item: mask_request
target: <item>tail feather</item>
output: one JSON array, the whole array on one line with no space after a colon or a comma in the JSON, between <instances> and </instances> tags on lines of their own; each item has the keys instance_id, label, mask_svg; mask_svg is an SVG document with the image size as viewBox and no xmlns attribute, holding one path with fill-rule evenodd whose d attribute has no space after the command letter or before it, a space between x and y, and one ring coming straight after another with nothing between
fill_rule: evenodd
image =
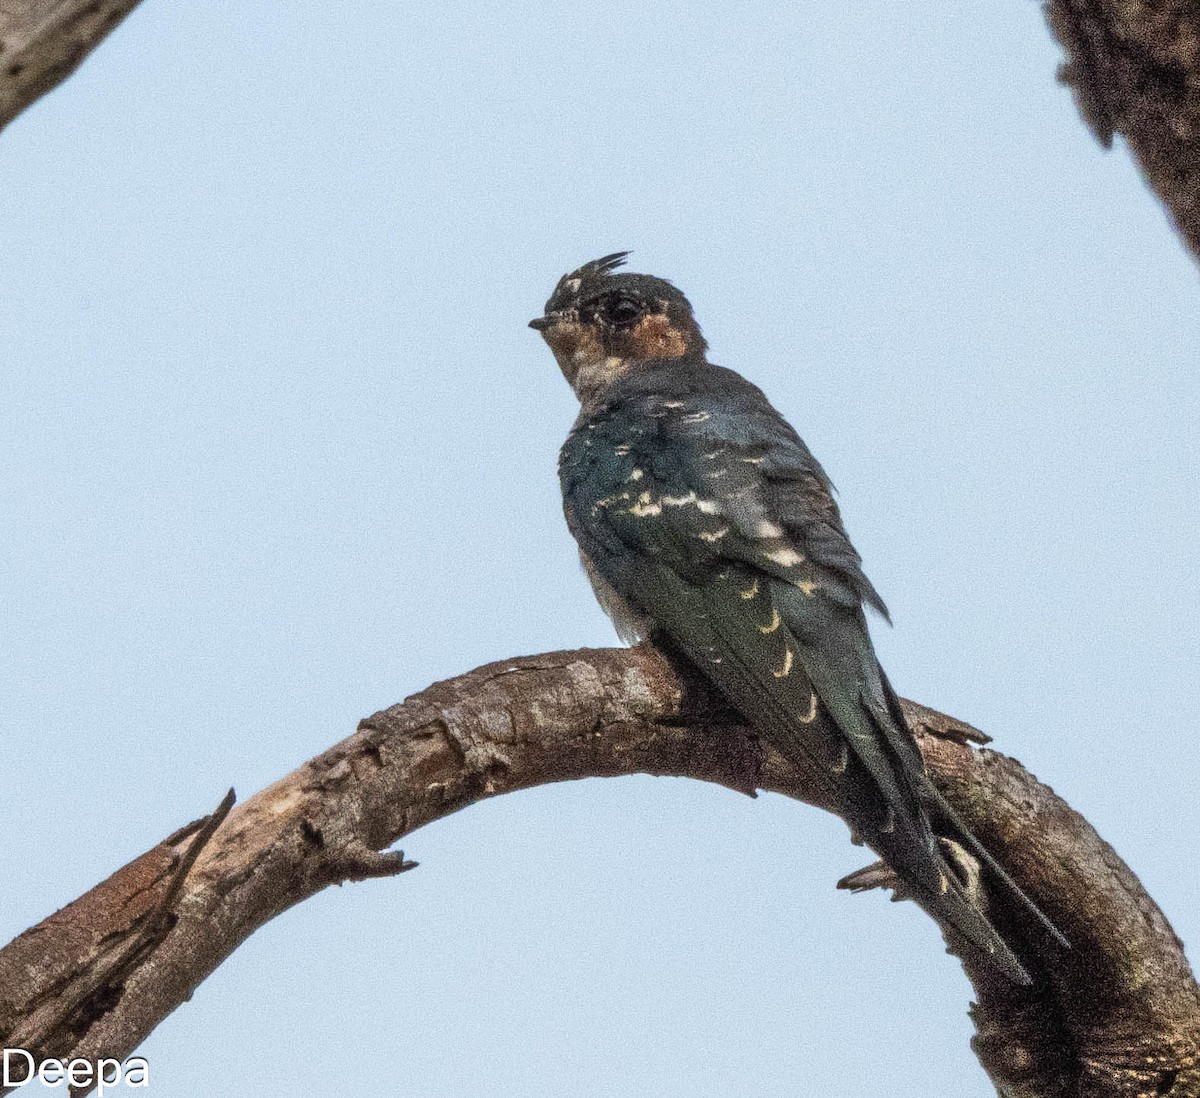
<instances>
[{"instance_id":1,"label":"tail feather","mask_svg":"<svg viewBox=\"0 0 1200 1098\"><path fill-rule=\"evenodd\" d=\"M968 827L928 777L921 761L918 779L922 796L953 829L957 840L985 867L991 878L997 882L1015 906L1027 912L1050 936L1061 948L1071 948L1066 938L1040 908L1012 878ZM893 743L900 737L915 748L915 741L909 728L899 699L881 668L880 674L890 719L877 720L882 732Z\"/></svg>"},{"instance_id":2,"label":"tail feather","mask_svg":"<svg viewBox=\"0 0 1200 1098\"><path fill-rule=\"evenodd\" d=\"M902 885L904 892L921 906L942 926L988 957L994 967L1017 984L1027 986L1033 983L1028 971L988 919L936 843L932 854L913 842L929 825L924 821L907 841L893 842L889 835L864 836L869 844L878 851ZM930 888L921 883L933 865L937 878L936 887Z\"/></svg>"},{"instance_id":3,"label":"tail feather","mask_svg":"<svg viewBox=\"0 0 1200 1098\"><path fill-rule=\"evenodd\" d=\"M931 782L926 779L929 796L937 806L939 812L953 827L962 841L962 845L984 865L994 879L1000 883L1015 905L1024 910L1037 921L1061 948L1070 949L1069 941L1047 916L988 851Z\"/></svg>"},{"instance_id":4,"label":"tail feather","mask_svg":"<svg viewBox=\"0 0 1200 1098\"><path fill-rule=\"evenodd\" d=\"M881 853L905 883L908 893L938 921L987 956L998 970L1017 984L1030 985L1032 978L966 890L942 854L925 807L924 790L928 779L908 761L910 753L921 759L910 737L906 749L895 742L906 735L860 696L848 704L828 703L823 684L814 675L812 685L825 704L851 749L844 772L835 776L835 796L848 823L872 848ZM726 653L725 662L712 670L727 681L723 687L758 728L782 750L794 756L799 746L811 759L815 740L821 735L816 726L796 720L799 709L784 684L768 683L754 671L739 623L715 612L710 619ZM736 673L741 682L735 685L727 677Z\"/></svg>"}]
</instances>

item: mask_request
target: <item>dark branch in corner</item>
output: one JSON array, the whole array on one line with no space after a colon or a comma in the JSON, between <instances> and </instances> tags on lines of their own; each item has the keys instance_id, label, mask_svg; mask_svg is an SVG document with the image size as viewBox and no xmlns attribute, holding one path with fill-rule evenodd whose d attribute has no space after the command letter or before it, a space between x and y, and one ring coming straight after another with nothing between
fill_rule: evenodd
<instances>
[{"instance_id":1,"label":"dark branch in corner","mask_svg":"<svg viewBox=\"0 0 1200 1098\"><path fill-rule=\"evenodd\" d=\"M1158 0L1154 3L1129 3L1118 0L1050 0L1046 5L1048 23L1068 54L1059 77L1073 89L1080 112L1102 144L1109 147L1115 133L1125 137L1149 184L1163 201L1188 247L1200 260L1200 6L1193 0Z\"/></svg>"},{"instance_id":2,"label":"dark branch in corner","mask_svg":"<svg viewBox=\"0 0 1200 1098\"><path fill-rule=\"evenodd\" d=\"M637 773L688 776L743 791L770 790L828 809L815 782L762 743L695 681L646 645L630 650L582 650L504 661L434 686L363 722L356 733L227 814L190 825L0 951L0 1041L60 1057L126 1057L245 938L275 915L334 882L400 873L414 864L384 849L409 832L481 799L550 782ZM905 703L930 772L952 804L1073 943L1068 954L1045 954L1040 933L1011 911L991 911L1037 976L1035 988L1022 990L968 965L977 996L975 1052L999 1088L1030 1098L1102 1098L1200 1095L1200 995L1176 936L1131 872L1085 821L1012 759L970 743L979 733L930 709Z\"/></svg>"},{"instance_id":3,"label":"dark branch in corner","mask_svg":"<svg viewBox=\"0 0 1200 1098\"><path fill-rule=\"evenodd\" d=\"M15 4L0 4L0 130L28 106L63 82L86 57L137 4L140 0L24 0Z\"/></svg>"},{"instance_id":4,"label":"dark branch in corner","mask_svg":"<svg viewBox=\"0 0 1200 1098\"><path fill-rule=\"evenodd\" d=\"M1127 3L1120 0L1045 0L1048 23L1068 54L1059 77L1073 88L1082 118L1107 148L1117 133L1126 138L1147 180L1165 204L1186 244L1200 260L1200 9L1194 0L1158 0L1154 3ZM133 8L140 0L23 0L15 4L0 4L0 128L63 81Z\"/></svg>"}]
</instances>

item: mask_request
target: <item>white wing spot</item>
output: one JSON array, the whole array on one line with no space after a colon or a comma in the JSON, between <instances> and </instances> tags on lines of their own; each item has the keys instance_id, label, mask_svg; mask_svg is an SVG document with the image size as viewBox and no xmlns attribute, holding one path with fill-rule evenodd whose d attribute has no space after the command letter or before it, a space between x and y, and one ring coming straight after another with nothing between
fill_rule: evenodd
<instances>
[{"instance_id":1,"label":"white wing spot","mask_svg":"<svg viewBox=\"0 0 1200 1098\"><path fill-rule=\"evenodd\" d=\"M635 515L639 518L649 515L662 515L662 503L650 503L650 492L642 492L641 496L637 496L637 502L629 510L629 515Z\"/></svg>"},{"instance_id":2,"label":"white wing spot","mask_svg":"<svg viewBox=\"0 0 1200 1098\"><path fill-rule=\"evenodd\" d=\"M644 471L639 468L635 468L628 477L626 481L635 482L642 479L644 475Z\"/></svg>"},{"instance_id":3,"label":"white wing spot","mask_svg":"<svg viewBox=\"0 0 1200 1098\"><path fill-rule=\"evenodd\" d=\"M687 494L679 496L663 496L661 500L662 505L679 507L688 506L696 506L703 514L715 514L721 512L720 504L715 501L698 498L694 490L690 490Z\"/></svg>"},{"instance_id":4,"label":"white wing spot","mask_svg":"<svg viewBox=\"0 0 1200 1098\"><path fill-rule=\"evenodd\" d=\"M743 463L754 465L760 465L765 461L765 457L744 457L740 459Z\"/></svg>"},{"instance_id":5,"label":"white wing spot","mask_svg":"<svg viewBox=\"0 0 1200 1098\"><path fill-rule=\"evenodd\" d=\"M682 423L701 423L711 419L711 413L707 411L701 411L694 413L690 413L680 417Z\"/></svg>"},{"instance_id":6,"label":"white wing spot","mask_svg":"<svg viewBox=\"0 0 1200 1098\"><path fill-rule=\"evenodd\" d=\"M756 525L755 532L755 536L764 539L769 539L780 538L783 534L783 528L773 521L767 520L763 520Z\"/></svg>"},{"instance_id":7,"label":"white wing spot","mask_svg":"<svg viewBox=\"0 0 1200 1098\"><path fill-rule=\"evenodd\" d=\"M773 615L771 623L766 626L758 626L760 632L764 634L768 634L772 633L778 629L781 623L780 615L777 608L773 608Z\"/></svg>"},{"instance_id":8,"label":"white wing spot","mask_svg":"<svg viewBox=\"0 0 1200 1098\"><path fill-rule=\"evenodd\" d=\"M685 402L681 401L665 401L661 403L663 408L672 409L677 409L685 407Z\"/></svg>"},{"instance_id":9,"label":"white wing spot","mask_svg":"<svg viewBox=\"0 0 1200 1098\"><path fill-rule=\"evenodd\" d=\"M630 451L630 446L627 444L620 444L614 448L614 454L617 456L627 456Z\"/></svg>"},{"instance_id":10,"label":"white wing spot","mask_svg":"<svg viewBox=\"0 0 1200 1098\"><path fill-rule=\"evenodd\" d=\"M814 581L799 581L794 584L804 595L811 598L820 585Z\"/></svg>"},{"instance_id":11,"label":"white wing spot","mask_svg":"<svg viewBox=\"0 0 1200 1098\"><path fill-rule=\"evenodd\" d=\"M701 531L698 536L701 540L712 543L718 541L726 536L730 530L730 526L723 526L714 531Z\"/></svg>"},{"instance_id":12,"label":"white wing spot","mask_svg":"<svg viewBox=\"0 0 1200 1098\"><path fill-rule=\"evenodd\" d=\"M833 772L839 774L843 773L847 770L849 763L849 746L844 743L841 745L838 762L832 766ZM813 696L813 706L815 710L815 693Z\"/></svg>"},{"instance_id":13,"label":"white wing spot","mask_svg":"<svg viewBox=\"0 0 1200 1098\"><path fill-rule=\"evenodd\" d=\"M629 500L631 495L627 492L624 492L596 500L591 509L592 515L598 515L600 511L611 506L615 503Z\"/></svg>"},{"instance_id":14,"label":"white wing spot","mask_svg":"<svg viewBox=\"0 0 1200 1098\"><path fill-rule=\"evenodd\" d=\"M793 663L794 655L790 645L785 651L785 657L783 667L777 671L773 671L773 676L777 678L785 678L790 674Z\"/></svg>"},{"instance_id":15,"label":"white wing spot","mask_svg":"<svg viewBox=\"0 0 1200 1098\"><path fill-rule=\"evenodd\" d=\"M759 581L757 577L753 581L751 587L740 592L740 597L744 600L749 600L755 598L759 592Z\"/></svg>"},{"instance_id":16,"label":"white wing spot","mask_svg":"<svg viewBox=\"0 0 1200 1098\"><path fill-rule=\"evenodd\" d=\"M660 515L662 508L662 502L653 501L650 492L644 492L639 495L637 502L628 509L630 514L639 517Z\"/></svg>"},{"instance_id":17,"label":"white wing spot","mask_svg":"<svg viewBox=\"0 0 1200 1098\"><path fill-rule=\"evenodd\" d=\"M810 705L808 713L802 717L798 717L799 722L807 724L816 719L818 700L815 692L810 691ZM839 772L843 772L848 764L848 749L846 745L843 745L841 763L840 769L834 768Z\"/></svg>"},{"instance_id":18,"label":"white wing spot","mask_svg":"<svg viewBox=\"0 0 1200 1098\"><path fill-rule=\"evenodd\" d=\"M800 564L805 560L804 556L788 545L765 553L767 559L783 567L791 567Z\"/></svg>"}]
</instances>

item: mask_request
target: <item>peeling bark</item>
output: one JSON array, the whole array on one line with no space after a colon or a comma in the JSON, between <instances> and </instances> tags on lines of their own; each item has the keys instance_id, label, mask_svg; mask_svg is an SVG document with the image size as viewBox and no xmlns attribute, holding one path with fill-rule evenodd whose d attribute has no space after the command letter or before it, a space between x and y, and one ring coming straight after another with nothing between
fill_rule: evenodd
<instances>
[{"instance_id":1,"label":"peeling bark","mask_svg":"<svg viewBox=\"0 0 1200 1098\"><path fill-rule=\"evenodd\" d=\"M0 1041L61 1058L126 1057L239 944L269 919L334 882L400 873L413 864L383 849L414 830L482 799L550 782L638 773L694 777L748 793L767 789L828 809L818 784L751 733L696 680L645 644L631 650L585 650L503 661L436 685L362 722L357 732L227 814L183 829L0 951ZM1017 989L989 970L964 962L976 992L974 1049L1001 1093L1027 1098L1180 1098L1200 1094L1200 995L1175 933L1130 870L1083 819L1012 759L969 743L980 734L953 719L908 702L904 703L930 772L946 796L1017 881L1071 939L1071 951L1047 949L1044 933L1018 912L992 906L990 913L1035 976L1034 988Z\"/></svg>"}]
</instances>

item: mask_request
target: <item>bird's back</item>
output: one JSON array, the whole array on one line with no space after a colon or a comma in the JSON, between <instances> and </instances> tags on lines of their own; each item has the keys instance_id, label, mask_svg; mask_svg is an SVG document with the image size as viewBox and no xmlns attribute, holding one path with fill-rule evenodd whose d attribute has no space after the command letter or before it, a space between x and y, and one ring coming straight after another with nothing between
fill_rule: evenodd
<instances>
[{"instance_id":1,"label":"bird's back","mask_svg":"<svg viewBox=\"0 0 1200 1098\"><path fill-rule=\"evenodd\" d=\"M828 477L806 446L758 388L732 371L702 361L649 363L612 385L604 399L584 408L561 453L560 470L567 521L590 568L647 623L652 636L691 661L764 736L788 756L807 765L856 834L884 857L911 895L950 928L987 953L1016 980L1029 979L946 859L933 823L948 813L925 774L921 756L873 651L863 607L886 611L842 525ZM953 835L1008 879L956 820Z\"/></svg>"}]
</instances>

